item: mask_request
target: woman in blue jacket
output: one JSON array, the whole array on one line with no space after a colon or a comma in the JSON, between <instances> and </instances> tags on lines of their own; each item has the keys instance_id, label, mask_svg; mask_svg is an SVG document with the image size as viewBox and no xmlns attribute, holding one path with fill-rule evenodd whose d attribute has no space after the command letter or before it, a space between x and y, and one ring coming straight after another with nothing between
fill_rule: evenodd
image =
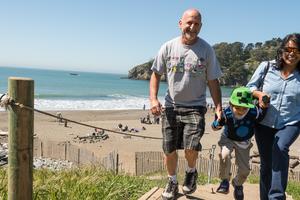
<instances>
[{"instance_id":1,"label":"woman in blue jacket","mask_svg":"<svg viewBox=\"0 0 300 200\"><path fill-rule=\"evenodd\" d=\"M258 67L247 85L250 89L255 97L259 100L259 104L262 108L269 107L264 119L256 125L255 136L261 160L260 169L260 196L261 200L286 200L285 193L287 185L289 161L289 148L299 135L300 129L300 34L289 34L284 38L277 52L276 59L268 62L262 62ZM263 102L262 97L267 94L270 98L270 103ZM260 86L263 87L259 91Z\"/></svg>"}]
</instances>

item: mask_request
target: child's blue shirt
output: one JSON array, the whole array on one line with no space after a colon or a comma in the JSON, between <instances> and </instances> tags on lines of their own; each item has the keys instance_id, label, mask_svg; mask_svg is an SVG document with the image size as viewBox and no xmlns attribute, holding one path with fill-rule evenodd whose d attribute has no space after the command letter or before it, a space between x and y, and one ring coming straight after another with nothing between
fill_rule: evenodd
<instances>
[{"instance_id":1,"label":"child's blue shirt","mask_svg":"<svg viewBox=\"0 0 300 200\"><path fill-rule=\"evenodd\" d=\"M241 118L239 118L235 117L231 107L230 105L223 110L223 113L220 121L218 122L215 120L213 123L213 127L217 122L219 127L220 126L224 126L224 128L223 135L235 141L244 141L250 139L254 134L254 129L255 123L262 120L264 116L265 111L260 108L256 107L252 108L249 108L248 112Z\"/></svg>"}]
</instances>

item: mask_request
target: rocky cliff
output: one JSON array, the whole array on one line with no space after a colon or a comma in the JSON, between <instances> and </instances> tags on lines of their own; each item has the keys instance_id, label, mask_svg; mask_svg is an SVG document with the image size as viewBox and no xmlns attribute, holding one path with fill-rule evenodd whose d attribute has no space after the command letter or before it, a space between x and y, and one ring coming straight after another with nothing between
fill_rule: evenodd
<instances>
[{"instance_id":1,"label":"rocky cliff","mask_svg":"<svg viewBox=\"0 0 300 200\"><path fill-rule=\"evenodd\" d=\"M128 78L130 79L139 80L150 80L151 74L152 74L151 67L153 63L154 60L153 59L149 61L140 65L138 65L134 67L130 70L129 70L128 74ZM162 81L166 81L165 76L164 74L161 78Z\"/></svg>"}]
</instances>

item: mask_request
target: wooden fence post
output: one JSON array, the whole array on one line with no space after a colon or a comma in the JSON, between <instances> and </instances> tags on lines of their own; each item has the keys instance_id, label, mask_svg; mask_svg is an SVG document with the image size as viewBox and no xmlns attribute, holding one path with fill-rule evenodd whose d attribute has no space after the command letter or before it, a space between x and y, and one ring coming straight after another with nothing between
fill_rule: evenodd
<instances>
[{"instance_id":1,"label":"wooden fence post","mask_svg":"<svg viewBox=\"0 0 300 200\"><path fill-rule=\"evenodd\" d=\"M115 165L116 169L116 175L118 175L119 165L119 155L117 152L116 157L116 167Z\"/></svg>"},{"instance_id":2,"label":"wooden fence post","mask_svg":"<svg viewBox=\"0 0 300 200\"><path fill-rule=\"evenodd\" d=\"M135 152L135 175L138 176L138 165L139 167L138 162L138 152Z\"/></svg>"},{"instance_id":3,"label":"wooden fence post","mask_svg":"<svg viewBox=\"0 0 300 200\"><path fill-rule=\"evenodd\" d=\"M67 154L68 148L67 150L68 143L65 143L64 146L64 160L67 160Z\"/></svg>"},{"instance_id":4,"label":"wooden fence post","mask_svg":"<svg viewBox=\"0 0 300 200\"><path fill-rule=\"evenodd\" d=\"M79 167L81 161L80 157L81 153L80 155L80 149L79 147L77 151L78 162L77 163Z\"/></svg>"},{"instance_id":5,"label":"wooden fence post","mask_svg":"<svg viewBox=\"0 0 300 200\"><path fill-rule=\"evenodd\" d=\"M9 119L9 138L8 136L9 144L8 169L8 200L32 200L33 184L33 169L32 171L33 163L33 136L34 114L32 110L28 110L17 106L11 106L8 117ZM34 105L34 81L28 78L10 77L8 83L8 94L15 102L20 103L26 106L33 107Z\"/></svg>"},{"instance_id":6,"label":"wooden fence post","mask_svg":"<svg viewBox=\"0 0 300 200\"><path fill-rule=\"evenodd\" d=\"M40 145L41 143L41 155L39 156L43 157L44 155L43 145L43 141L41 141Z\"/></svg>"}]
</instances>

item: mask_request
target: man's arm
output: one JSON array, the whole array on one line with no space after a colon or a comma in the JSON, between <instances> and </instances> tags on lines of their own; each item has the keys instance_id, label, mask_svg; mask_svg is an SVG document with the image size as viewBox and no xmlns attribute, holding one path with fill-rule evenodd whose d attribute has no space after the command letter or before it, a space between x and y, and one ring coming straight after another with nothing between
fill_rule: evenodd
<instances>
[{"instance_id":1,"label":"man's arm","mask_svg":"<svg viewBox=\"0 0 300 200\"><path fill-rule=\"evenodd\" d=\"M161 105L157 98L159 87L161 75L160 75L157 73L153 72L150 79L150 109L153 115L160 115L161 111Z\"/></svg>"},{"instance_id":2,"label":"man's arm","mask_svg":"<svg viewBox=\"0 0 300 200\"><path fill-rule=\"evenodd\" d=\"M210 92L212 98L216 108L216 114L218 118L218 120L221 120L222 108L221 91L221 90L218 79L213 79L215 80L208 80L208 85Z\"/></svg>"}]
</instances>

